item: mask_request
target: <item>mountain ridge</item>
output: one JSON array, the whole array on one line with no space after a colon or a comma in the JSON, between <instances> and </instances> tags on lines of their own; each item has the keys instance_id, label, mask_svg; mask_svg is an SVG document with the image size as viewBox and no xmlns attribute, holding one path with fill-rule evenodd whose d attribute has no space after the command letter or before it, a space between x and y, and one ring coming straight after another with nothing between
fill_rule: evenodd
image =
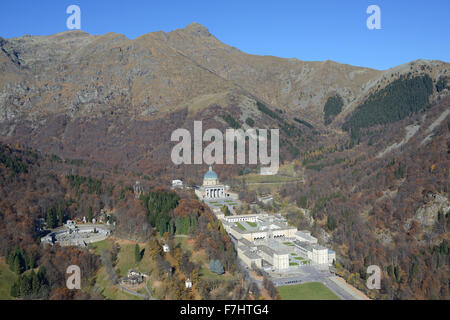
<instances>
[{"instance_id":1,"label":"mountain ridge","mask_svg":"<svg viewBox=\"0 0 450 320\"><path fill-rule=\"evenodd\" d=\"M37 149L56 161L67 163L88 161L82 169L90 170L93 176L105 174L132 182L146 178L151 184L168 187L172 179L182 179L186 185L199 185L207 165L175 165L170 161L171 147L170 135L175 129L182 128L192 131L194 121L202 121L203 129L216 128L222 132L229 127L280 129L280 175L275 178L295 177L299 182L263 186L249 183L259 168L254 165L215 165L214 169L224 182L240 193L243 203L255 203L259 194L274 194L275 204L268 210L284 214L287 220L299 230L308 229L324 244L328 244L337 252L340 274L348 281L364 289L366 267L375 263L383 269L383 290L369 293L372 297L398 299L448 298L448 267L443 263L448 255L448 202L450 67L448 62L417 60L383 71L340 64L332 61L306 62L295 59L250 55L219 41L201 25L194 24L168 33L160 31L146 34L132 40L115 33L93 36L77 31L45 37L26 37L0 40L0 140L12 146L18 144ZM3 189L19 198L22 188L7 187ZM352 126L345 126L353 115L361 116ZM54 173L50 162L47 172ZM69 169L62 169L62 179ZM431 199L441 199L436 205Z\"/></svg>"},{"instance_id":2,"label":"mountain ridge","mask_svg":"<svg viewBox=\"0 0 450 320\"><path fill-rule=\"evenodd\" d=\"M128 82L113 80L111 75L105 75L108 81L125 90L131 86L141 87L130 94L131 109L144 104L160 105L158 109L175 110L181 102L185 102L205 94L211 94L239 89L244 90L273 107L305 116L312 113L316 118L321 115L323 105L327 97L338 92L350 106L364 97L366 92L360 88L377 85L384 75L409 72L413 65L431 65L440 70L446 68L446 75L450 70L448 62L417 60L383 71L329 61L309 61L247 54L218 40L203 26L197 23L192 23L185 28L167 32L160 31L147 33L134 39L128 39L124 35L110 32L104 35L90 35L82 31L68 31L49 36L28 36L1 40L3 58L0 55L1 69L10 72L0 77L0 86L17 82L18 78L25 78L22 72L34 73L35 78L44 76L37 69L48 63L49 59L40 60L35 58L49 56L52 62L59 64L59 69L46 71L56 73L71 64L81 64L81 70L73 68L72 72L79 72L83 70L83 64L91 64L90 68L97 68L97 77L91 75L90 83L101 80L98 74L113 65L119 76L127 78ZM182 81L190 78L182 68L202 69L195 75L196 80ZM146 88L160 92L159 97L168 97L162 101L143 92ZM173 87L185 91L187 98L174 97ZM214 75L222 79L200 78L203 71ZM61 105L71 104L67 99L73 100L76 93L72 92L65 101L59 101ZM195 82L206 89L189 87ZM93 61L88 59L101 53L102 57ZM160 82L152 88L151 81L156 79ZM183 58L190 60L195 66L189 66ZM83 88L74 84L74 89L79 92ZM168 70L169 64L180 68ZM64 51L63 45L73 49ZM52 49L45 52L45 45ZM108 50L110 54L106 54L101 50ZM14 66L6 64L8 59ZM42 49L46 54L38 54ZM160 69L161 65L165 66L164 70ZM48 98L59 100L53 96ZM29 57L34 53L35 57Z\"/></svg>"}]
</instances>

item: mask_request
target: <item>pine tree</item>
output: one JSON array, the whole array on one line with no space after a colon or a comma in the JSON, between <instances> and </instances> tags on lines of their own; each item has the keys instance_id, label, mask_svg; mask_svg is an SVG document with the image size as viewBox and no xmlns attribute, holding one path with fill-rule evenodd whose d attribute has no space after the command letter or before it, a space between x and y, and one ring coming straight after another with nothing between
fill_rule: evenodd
<instances>
[{"instance_id":1,"label":"pine tree","mask_svg":"<svg viewBox=\"0 0 450 320\"><path fill-rule=\"evenodd\" d=\"M91 206L89 207L88 216L88 222L92 222L93 216L93 210Z\"/></svg>"},{"instance_id":2,"label":"pine tree","mask_svg":"<svg viewBox=\"0 0 450 320\"><path fill-rule=\"evenodd\" d=\"M15 281L11 287L10 292L10 293L12 297L19 297L18 286L16 282Z\"/></svg>"},{"instance_id":3,"label":"pine tree","mask_svg":"<svg viewBox=\"0 0 450 320\"><path fill-rule=\"evenodd\" d=\"M16 255L14 259L13 268L15 273L19 274L23 273L25 269L24 267L24 263L21 256L20 255Z\"/></svg>"},{"instance_id":4,"label":"pine tree","mask_svg":"<svg viewBox=\"0 0 450 320\"><path fill-rule=\"evenodd\" d=\"M31 252L30 251L28 258L28 267L29 269L33 269L35 266L35 257L33 253Z\"/></svg>"},{"instance_id":5,"label":"pine tree","mask_svg":"<svg viewBox=\"0 0 450 320\"><path fill-rule=\"evenodd\" d=\"M302 195L297 201L297 205L302 208L306 208L307 206L307 197L306 195Z\"/></svg>"},{"instance_id":6,"label":"pine tree","mask_svg":"<svg viewBox=\"0 0 450 320\"><path fill-rule=\"evenodd\" d=\"M191 232L195 232L197 228L197 219L198 219L196 215L194 216L192 216L191 219Z\"/></svg>"},{"instance_id":7,"label":"pine tree","mask_svg":"<svg viewBox=\"0 0 450 320\"><path fill-rule=\"evenodd\" d=\"M182 230L182 228L181 217L177 217L176 220L176 234L181 234Z\"/></svg>"},{"instance_id":8,"label":"pine tree","mask_svg":"<svg viewBox=\"0 0 450 320\"><path fill-rule=\"evenodd\" d=\"M39 279L39 284L40 282L41 286L47 285L46 271L45 267L40 267L37 274L37 278Z\"/></svg>"},{"instance_id":9,"label":"pine tree","mask_svg":"<svg viewBox=\"0 0 450 320\"><path fill-rule=\"evenodd\" d=\"M57 203L57 215L58 225L63 225L65 222L65 211L63 207L62 203Z\"/></svg>"},{"instance_id":10,"label":"pine tree","mask_svg":"<svg viewBox=\"0 0 450 320\"><path fill-rule=\"evenodd\" d=\"M13 271L14 257L14 253L12 252L8 252L8 254L6 256L6 261L9 266L9 268L12 272Z\"/></svg>"},{"instance_id":11,"label":"pine tree","mask_svg":"<svg viewBox=\"0 0 450 320\"><path fill-rule=\"evenodd\" d=\"M169 224L169 234L173 235L174 233L174 223L173 219L170 219Z\"/></svg>"},{"instance_id":12,"label":"pine tree","mask_svg":"<svg viewBox=\"0 0 450 320\"><path fill-rule=\"evenodd\" d=\"M51 229L52 229L56 227L57 225L57 218L56 213L54 207L51 207L47 213L47 219L46 217L47 227Z\"/></svg>"},{"instance_id":13,"label":"pine tree","mask_svg":"<svg viewBox=\"0 0 450 320\"><path fill-rule=\"evenodd\" d=\"M334 217L330 215L328 215L327 220L327 226L330 231L332 231L337 227L336 222Z\"/></svg>"},{"instance_id":14,"label":"pine tree","mask_svg":"<svg viewBox=\"0 0 450 320\"><path fill-rule=\"evenodd\" d=\"M400 278L399 266L398 268L398 266L394 266L394 273L396 281L399 282Z\"/></svg>"},{"instance_id":15,"label":"pine tree","mask_svg":"<svg viewBox=\"0 0 450 320\"><path fill-rule=\"evenodd\" d=\"M186 215L183 219L183 232L181 233L186 234L190 233L189 232L190 224L189 216Z\"/></svg>"},{"instance_id":16,"label":"pine tree","mask_svg":"<svg viewBox=\"0 0 450 320\"><path fill-rule=\"evenodd\" d=\"M37 295L39 291L40 287L39 279L33 269L30 274L31 280L31 287L33 295Z\"/></svg>"},{"instance_id":17,"label":"pine tree","mask_svg":"<svg viewBox=\"0 0 450 320\"><path fill-rule=\"evenodd\" d=\"M159 227L158 229L161 237L162 235L163 237L164 232L166 232L167 226L167 224L162 218L159 223Z\"/></svg>"},{"instance_id":18,"label":"pine tree","mask_svg":"<svg viewBox=\"0 0 450 320\"><path fill-rule=\"evenodd\" d=\"M135 247L135 253L134 251L135 257L135 262L138 263L139 263L141 259L140 248L138 244L136 244Z\"/></svg>"},{"instance_id":19,"label":"pine tree","mask_svg":"<svg viewBox=\"0 0 450 320\"><path fill-rule=\"evenodd\" d=\"M26 296L30 295L32 292L32 279L25 274L19 277L19 295L23 297Z\"/></svg>"}]
</instances>

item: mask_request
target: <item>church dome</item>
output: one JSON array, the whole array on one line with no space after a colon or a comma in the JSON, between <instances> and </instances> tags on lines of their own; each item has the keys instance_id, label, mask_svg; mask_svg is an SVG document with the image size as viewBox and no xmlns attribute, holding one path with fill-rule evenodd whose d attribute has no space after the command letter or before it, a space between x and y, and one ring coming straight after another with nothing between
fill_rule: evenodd
<instances>
[{"instance_id":1,"label":"church dome","mask_svg":"<svg viewBox=\"0 0 450 320\"><path fill-rule=\"evenodd\" d=\"M217 180L218 178L217 174L213 171L212 170L211 166L210 165L209 171L206 172L204 176L204 180L207 179L213 179Z\"/></svg>"}]
</instances>

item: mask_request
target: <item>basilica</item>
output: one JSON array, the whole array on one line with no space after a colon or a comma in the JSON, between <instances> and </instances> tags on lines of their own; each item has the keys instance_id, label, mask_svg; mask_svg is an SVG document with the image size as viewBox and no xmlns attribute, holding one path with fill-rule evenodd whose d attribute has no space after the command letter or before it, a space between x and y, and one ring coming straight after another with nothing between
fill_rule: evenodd
<instances>
[{"instance_id":1,"label":"basilica","mask_svg":"<svg viewBox=\"0 0 450 320\"><path fill-rule=\"evenodd\" d=\"M234 193L229 192L230 187L227 185L220 184L217 174L212 170L212 166L210 166L208 171L205 173L202 186L198 187L195 192L199 199L203 200L203 199L207 200L212 199L221 199L226 198L233 197Z\"/></svg>"}]
</instances>

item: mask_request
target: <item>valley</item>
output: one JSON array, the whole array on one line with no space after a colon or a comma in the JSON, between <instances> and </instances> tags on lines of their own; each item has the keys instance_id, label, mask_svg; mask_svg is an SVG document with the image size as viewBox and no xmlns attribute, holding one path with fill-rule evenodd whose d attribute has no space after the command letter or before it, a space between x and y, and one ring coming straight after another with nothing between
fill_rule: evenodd
<instances>
[{"instance_id":1,"label":"valley","mask_svg":"<svg viewBox=\"0 0 450 320\"><path fill-rule=\"evenodd\" d=\"M241 216L263 212L279 215L298 230L308 230L320 243L336 252L335 274L372 299L448 299L450 68L448 61L416 60L388 70L377 70L324 61L305 61L247 54L220 41L202 25L195 23L169 33L153 32L131 39L116 33L93 35L80 31L69 31L49 36L29 36L0 40L0 274L2 299L140 299L120 289L116 283L133 269L146 274L146 281L135 289L138 294L156 299L263 299L305 298L312 289L306 286L297 295L268 281L258 287L237 259L237 248L210 206L196 196L193 188L200 185L208 164L172 163L171 152L176 143L170 138L174 131L183 127L193 136L196 122L202 121L203 130L250 129L279 129L280 167L278 174L261 175L261 163L251 164L246 154L244 164L215 164L214 169L221 181L238 194L241 205L233 209ZM71 219L79 222L85 217L97 218L104 208L117 224L112 236L83 248L40 245L44 236L37 222L45 220L50 231ZM64 287L65 267L69 262L81 265L84 290L73 292ZM369 265L378 265L382 271L381 290L369 290L365 284ZM187 188L170 190L170 182L179 178ZM218 261L224 273L211 271L211 261ZM134 188L137 180L143 188L138 195ZM170 252L164 252L164 244L169 244ZM326 299L335 298L324 292Z\"/></svg>"}]
</instances>

